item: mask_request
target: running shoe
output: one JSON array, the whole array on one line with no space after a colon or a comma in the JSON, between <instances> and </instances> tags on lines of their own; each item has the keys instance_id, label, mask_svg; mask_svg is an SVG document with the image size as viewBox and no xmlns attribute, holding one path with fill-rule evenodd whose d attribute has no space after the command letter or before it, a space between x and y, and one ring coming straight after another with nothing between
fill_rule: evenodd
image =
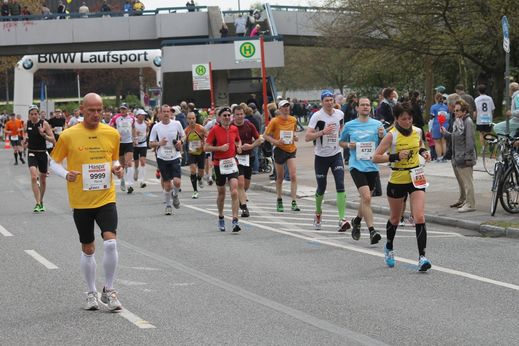
<instances>
[{"instance_id":1,"label":"running shoe","mask_svg":"<svg viewBox=\"0 0 519 346\"><path fill-rule=\"evenodd\" d=\"M292 201L291 208L292 211L300 211L300 209L297 204L296 201Z\"/></svg>"},{"instance_id":2,"label":"running shoe","mask_svg":"<svg viewBox=\"0 0 519 346\"><path fill-rule=\"evenodd\" d=\"M345 219L343 219L339 221L339 228L338 232L344 232L351 228L351 224ZM359 235L360 238L360 233ZM360 228L359 231L360 232Z\"/></svg>"},{"instance_id":3,"label":"running shoe","mask_svg":"<svg viewBox=\"0 0 519 346\"><path fill-rule=\"evenodd\" d=\"M86 310L99 310L98 296L97 292L93 291L95 292L87 292L86 295L86 302L84 308Z\"/></svg>"},{"instance_id":4,"label":"running shoe","mask_svg":"<svg viewBox=\"0 0 519 346\"><path fill-rule=\"evenodd\" d=\"M37 203L33 209L34 214L35 213L39 213L41 211L40 209L40 205L38 204Z\"/></svg>"},{"instance_id":5,"label":"running shoe","mask_svg":"<svg viewBox=\"0 0 519 346\"><path fill-rule=\"evenodd\" d=\"M14 165L18 165L18 162L15 162Z\"/></svg>"},{"instance_id":6,"label":"running shoe","mask_svg":"<svg viewBox=\"0 0 519 346\"><path fill-rule=\"evenodd\" d=\"M199 178L198 183L199 188L204 188L204 183L202 179L200 179Z\"/></svg>"},{"instance_id":7,"label":"running shoe","mask_svg":"<svg viewBox=\"0 0 519 346\"><path fill-rule=\"evenodd\" d=\"M158 168L155 173L155 175L156 179L160 179L161 176L160 171Z\"/></svg>"},{"instance_id":8,"label":"running shoe","mask_svg":"<svg viewBox=\"0 0 519 346\"><path fill-rule=\"evenodd\" d=\"M403 216L400 220L399 225L400 226L405 226L405 221Z\"/></svg>"},{"instance_id":9,"label":"running shoe","mask_svg":"<svg viewBox=\"0 0 519 346\"><path fill-rule=\"evenodd\" d=\"M250 213L247 207L243 209L242 210L241 217L249 217L250 215Z\"/></svg>"},{"instance_id":10,"label":"running shoe","mask_svg":"<svg viewBox=\"0 0 519 346\"><path fill-rule=\"evenodd\" d=\"M127 194L132 194L134 190L132 186L129 186L127 189Z\"/></svg>"},{"instance_id":11,"label":"running shoe","mask_svg":"<svg viewBox=\"0 0 519 346\"><path fill-rule=\"evenodd\" d=\"M218 220L218 227L219 231L224 232L225 232L225 221L223 218Z\"/></svg>"},{"instance_id":12,"label":"running shoe","mask_svg":"<svg viewBox=\"0 0 519 346\"><path fill-rule=\"evenodd\" d=\"M431 262L424 256L420 256L419 258L418 267L418 271L422 272L426 272L427 270L431 268Z\"/></svg>"},{"instance_id":13,"label":"running shoe","mask_svg":"<svg viewBox=\"0 0 519 346\"><path fill-rule=\"evenodd\" d=\"M107 291L104 287L102 293L101 297L101 301L106 304L107 304L109 310L112 311L117 311L122 309L122 306L118 299L117 294L117 293L114 289L108 290Z\"/></svg>"},{"instance_id":14,"label":"running shoe","mask_svg":"<svg viewBox=\"0 0 519 346\"><path fill-rule=\"evenodd\" d=\"M144 182L141 182L140 184L140 188L144 188L148 185Z\"/></svg>"},{"instance_id":15,"label":"running shoe","mask_svg":"<svg viewBox=\"0 0 519 346\"><path fill-rule=\"evenodd\" d=\"M388 267L392 268L395 266L396 262L394 256L394 251L392 250L387 249L387 247L384 247L384 255L385 263L386 263Z\"/></svg>"},{"instance_id":16,"label":"running shoe","mask_svg":"<svg viewBox=\"0 0 519 346\"><path fill-rule=\"evenodd\" d=\"M284 209L282 200L278 200L277 203L277 212L284 212Z\"/></svg>"},{"instance_id":17,"label":"running shoe","mask_svg":"<svg viewBox=\"0 0 519 346\"><path fill-rule=\"evenodd\" d=\"M166 206L165 209L165 215L172 215L172 207L170 206Z\"/></svg>"},{"instance_id":18,"label":"running shoe","mask_svg":"<svg viewBox=\"0 0 519 346\"><path fill-rule=\"evenodd\" d=\"M321 214L316 213L314 217L313 224L315 230L321 230Z\"/></svg>"},{"instance_id":19,"label":"running shoe","mask_svg":"<svg viewBox=\"0 0 519 346\"><path fill-rule=\"evenodd\" d=\"M233 220L232 223L232 232L236 233L240 231L241 229L239 225L238 220Z\"/></svg>"},{"instance_id":20,"label":"running shoe","mask_svg":"<svg viewBox=\"0 0 519 346\"><path fill-rule=\"evenodd\" d=\"M361 236L361 232L360 227L361 229L361 223L357 224L352 221L351 225L352 227L351 235L353 239L357 241L359 240Z\"/></svg>"},{"instance_id":21,"label":"running shoe","mask_svg":"<svg viewBox=\"0 0 519 346\"><path fill-rule=\"evenodd\" d=\"M21 157L20 156L20 160L22 164L25 164L25 160Z\"/></svg>"},{"instance_id":22,"label":"running shoe","mask_svg":"<svg viewBox=\"0 0 519 346\"><path fill-rule=\"evenodd\" d=\"M124 178L121 178L120 185L121 192L122 190L123 192L126 191L126 186Z\"/></svg>"},{"instance_id":23,"label":"running shoe","mask_svg":"<svg viewBox=\"0 0 519 346\"><path fill-rule=\"evenodd\" d=\"M173 206L176 208L174 209L179 209L180 205L180 201L179 198L178 193L176 194L172 194L173 204Z\"/></svg>"},{"instance_id":24,"label":"running shoe","mask_svg":"<svg viewBox=\"0 0 519 346\"><path fill-rule=\"evenodd\" d=\"M197 191L194 191L192 195L192 199L198 199L199 195Z\"/></svg>"},{"instance_id":25,"label":"running shoe","mask_svg":"<svg viewBox=\"0 0 519 346\"><path fill-rule=\"evenodd\" d=\"M39 206L40 212L45 212L46 210L46 209L43 204L44 203L40 203Z\"/></svg>"},{"instance_id":26,"label":"running shoe","mask_svg":"<svg viewBox=\"0 0 519 346\"><path fill-rule=\"evenodd\" d=\"M371 231L370 234L370 244L372 245L376 244L381 240L381 236L379 232L375 231Z\"/></svg>"},{"instance_id":27,"label":"running shoe","mask_svg":"<svg viewBox=\"0 0 519 346\"><path fill-rule=\"evenodd\" d=\"M212 177L210 176L208 179L208 185L211 186L213 185L213 181L214 182Z\"/></svg>"},{"instance_id":28,"label":"running shoe","mask_svg":"<svg viewBox=\"0 0 519 346\"><path fill-rule=\"evenodd\" d=\"M410 225L415 226L415 220L413 216L410 216L407 220L407 221Z\"/></svg>"}]
</instances>

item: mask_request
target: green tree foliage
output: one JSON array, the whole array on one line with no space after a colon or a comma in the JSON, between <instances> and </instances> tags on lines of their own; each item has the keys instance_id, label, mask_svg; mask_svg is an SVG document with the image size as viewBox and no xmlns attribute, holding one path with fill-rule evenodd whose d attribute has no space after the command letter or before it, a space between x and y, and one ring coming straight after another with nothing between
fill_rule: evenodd
<instances>
[{"instance_id":1,"label":"green tree foliage","mask_svg":"<svg viewBox=\"0 0 519 346\"><path fill-rule=\"evenodd\" d=\"M512 48L519 45L518 35L513 31L519 22L519 14L516 0L331 0L325 5L337 8L337 17L333 25L323 26L323 33L328 36L333 35L350 48L364 52L366 56L374 54L384 56L396 63L380 65L376 63L377 58L367 58L375 64L359 67L372 75L382 75L372 70L389 69L394 70L397 79L393 85L404 85L417 79L409 77L407 73L400 74L403 70L414 69L417 78L424 74L423 62L425 57L432 57L433 77L435 83L446 85L453 92L453 86L458 83L465 84L471 92L478 83L485 83L489 85L497 107L501 106L504 89L504 54L502 46L501 17L507 15L511 28ZM518 54L512 54L512 65L519 65Z\"/></svg>"}]
</instances>

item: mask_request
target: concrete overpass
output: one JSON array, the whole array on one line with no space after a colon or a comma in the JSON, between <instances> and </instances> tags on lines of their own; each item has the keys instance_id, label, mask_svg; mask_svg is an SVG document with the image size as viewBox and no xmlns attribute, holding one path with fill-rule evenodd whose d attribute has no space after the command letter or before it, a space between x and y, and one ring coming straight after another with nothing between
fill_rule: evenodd
<instances>
[{"instance_id":1,"label":"concrete overpass","mask_svg":"<svg viewBox=\"0 0 519 346\"><path fill-rule=\"evenodd\" d=\"M223 12L216 7L199 7L196 12L189 12L184 8L160 9L153 11L145 11L141 16L125 16L121 13L113 13L108 17L97 14L91 14L87 17L82 17L78 14L71 14L59 19L57 15L20 17L13 20L1 22L3 32L0 36L0 55L8 56L16 55L127 50L134 49L162 49L162 64L164 100L172 103L187 96L199 99L208 99L208 93L203 91L193 92L191 84L191 64L212 61L217 104L228 103L230 90L241 90L243 94L257 92L259 82L254 85L241 82L229 87L229 81L240 81L251 76L251 69L261 68L259 63L235 64L234 59L234 19L241 13L237 11ZM316 8L271 6L266 4L260 20L263 29L267 30L265 52L267 67L284 67L284 45L312 45L321 36L318 28L323 22L330 23L333 19L333 12L320 10ZM229 37L222 39L219 32L224 20L230 29Z\"/></svg>"}]
</instances>

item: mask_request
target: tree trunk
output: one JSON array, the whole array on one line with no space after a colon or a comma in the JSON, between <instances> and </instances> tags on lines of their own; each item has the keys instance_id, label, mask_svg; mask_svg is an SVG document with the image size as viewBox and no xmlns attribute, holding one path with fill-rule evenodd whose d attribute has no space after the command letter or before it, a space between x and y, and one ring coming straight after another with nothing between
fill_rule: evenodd
<instances>
[{"instance_id":1,"label":"tree trunk","mask_svg":"<svg viewBox=\"0 0 519 346\"><path fill-rule=\"evenodd\" d=\"M424 110L426 114L424 118L427 123L429 116L429 110L433 104L434 98L433 81L432 56L425 56L423 61L424 65L425 79L425 96L426 98Z\"/></svg>"}]
</instances>

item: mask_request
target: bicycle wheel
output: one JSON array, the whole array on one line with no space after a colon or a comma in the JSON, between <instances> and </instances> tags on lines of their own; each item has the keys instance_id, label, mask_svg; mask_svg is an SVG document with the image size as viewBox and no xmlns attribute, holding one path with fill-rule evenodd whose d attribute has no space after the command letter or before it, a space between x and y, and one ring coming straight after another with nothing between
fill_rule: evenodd
<instances>
[{"instance_id":1,"label":"bicycle wheel","mask_svg":"<svg viewBox=\"0 0 519 346\"><path fill-rule=\"evenodd\" d=\"M491 216L494 216L496 211L499 193L500 193L500 182L503 171L503 163L501 162L496 162L494 169L493 179L491 191L492 191L491 202L491 209L490 207Z\"/></svg>"},{"instance_id":2,"label":"bicycle wheel","mask_svg":"<svg viewBox=\"0 0 519 346\"><path fill-rule=\"evenodd\" d=\"M500 189L500 201L502 206L507 212L512 213L519 213L519 173L514 166L505 173L502 185Z\"/></svg>"},{"instance_id":3,"label":"bicycle wheel","mask_svg":"<svg viewBox=\"0 0 519 346\"><path fill-rule=\"evenodd\" d=\"M494 176L494 168L496 160L500 158L500 151L498 143L485 142L482 148L482 156L483 166L485 170L489 175Z\"/></svg>"}]
</instances>

